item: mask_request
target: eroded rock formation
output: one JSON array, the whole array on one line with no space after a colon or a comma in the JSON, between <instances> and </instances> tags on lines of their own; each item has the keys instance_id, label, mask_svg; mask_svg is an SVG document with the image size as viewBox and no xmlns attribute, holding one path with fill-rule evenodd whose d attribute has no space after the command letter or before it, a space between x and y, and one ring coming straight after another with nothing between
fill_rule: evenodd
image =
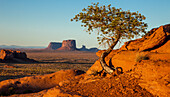
<instances>
[{"instance_id":1,"label":"eroded rock formation","mask_svg":"<svg viewBox=\"0 0 170 97\"><path fill-rule=\"evenodd\" d=\"M5 60L16 58L23 59L27 58L26 53L25 52L15 51L11 50L7 50L3 49L2 51L1 49L0 58L0 59Z\"/></svg>"},{"instance_id":2,"label":"eroded rock formation","mask_svg":"<svg viewBox=\"0 0 170 97\"><path fill-rule=\"evenodd\" d=\"M61 47L62 45L62 43L56 42L50 42L50 43L46 49L51 50L55 50Z\"/></svg>"},{"instance_id":3,"label":"eroded rock formation","mask_svg":"<svg viewBox=\"0 0 170 97\"><path fill-rule=\"evenodd\" d=\"M25 52L11 50L7 50L3 49L2 51L1 49L0 56L1 62L13 62L11 63L16 62L22 63L25 62L37 62L35 60L27 58L27 56Z\"/></svg>"},{"instance_id":4,"label":"eroded rock formation","mask_svg":"<svg viewBox=\"0 0 170 97\"><path fill-rule=\"evenodd\" d=\"M76 45L76 41L74 40L63 40L62 45L63 46L57 49L58 50L65 50L72 51L77 50Z\"/></svg>"},{"instance_id":5,"label":"eroded rock formation","mask_svg":"<svg viewBox=\"0 0 170 97\"><path fill-rule=\"evenodd\" d=\"M169 25L161 26L162 27L152 29L149 33L140 39L135 40L127 42L119 49L118 50L114 50L105 58L106 62L109 66L120 67L122 68L124 73L129 74L132 76L135 76L138 80L139 78L139 85L143 88L147 89L147 91L148 91L154 95L162 97L168 97L168 96L170 92L170 62L170 40L170 33L170 23ZM94 64L86 73L86 74L90 75L100 71L102 70L102 68L98 59ZM96 54L100 57L103 51L98 51Z\"/></svg>"},{"instance_id":6,"label":"eroded rock formation","mask_svg":"<svg viewBox=\"0 0 170 97\"><path fill-rule=\"evenodd\" d=\"M121 48L121 50L134 50L143 51L147 51L152 50L158 48L163 45L163 44L169 40L170 28L170 24L167 25L163 26L162 26L158 28L155 28L150 31L149 32L149 33L145 35L145 36L140 39L138 39L126 42Z\"/></svg>"}]
</instances>

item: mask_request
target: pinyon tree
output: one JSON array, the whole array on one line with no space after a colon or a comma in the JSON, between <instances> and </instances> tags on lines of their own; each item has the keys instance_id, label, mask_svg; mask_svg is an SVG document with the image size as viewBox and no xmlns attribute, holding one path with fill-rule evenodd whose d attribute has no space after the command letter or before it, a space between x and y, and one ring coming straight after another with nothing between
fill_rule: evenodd
<instances>
[{"instance_id":1,"label":"pinyon tree","mask_svg":"<svg viewBox=\"0 0 170 97\"><path fill-rule=\"evenodd\" d=\"M92 5L88 6L89 7L83 9L79 14L75 15L75 17L70 21L81 21L82 23L82 25L81 26L86 28L86 30L90 35L92 32L96 32L97 34L97 38L99 42L99 44L107 44L109 48L101 54L100 61L102 67L105 71L105 72L110 74L113 73L116 68L111 68L107 65L105 61L105 57L110 53L118 42L122 39L131 39L135 37L133 36L140 36L146 34L146 33L145 29L147 28L147 24L142 21L145 20L145 16L137 12L124 11L120 8L111 7L111 4L107 6L103 5L104 6L99 6L99 3L92 3Z\"/></svg>"}]
</instances>

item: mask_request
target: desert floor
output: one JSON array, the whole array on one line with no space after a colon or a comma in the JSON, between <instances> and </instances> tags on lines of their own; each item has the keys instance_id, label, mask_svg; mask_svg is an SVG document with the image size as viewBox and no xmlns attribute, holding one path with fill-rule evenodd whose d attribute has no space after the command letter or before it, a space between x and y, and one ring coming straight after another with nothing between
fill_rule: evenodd
<instances>
[{"instance_id":1,"label":"desert floor","mask_svg":"<svg viewBox=\"0 0 170 97\"><path fill-rule=\"evenodd\" d=\"M0 63L0 81L8 79L12 79L17 78L28 76L37 75L41 75L53 73L60 70L72 69L76 69L86 71L91 67L98 58L94 52L70 51L40 51L26 50L27 56L29 58L38 61L38 63Z\"/></svg>"}]
</instances>

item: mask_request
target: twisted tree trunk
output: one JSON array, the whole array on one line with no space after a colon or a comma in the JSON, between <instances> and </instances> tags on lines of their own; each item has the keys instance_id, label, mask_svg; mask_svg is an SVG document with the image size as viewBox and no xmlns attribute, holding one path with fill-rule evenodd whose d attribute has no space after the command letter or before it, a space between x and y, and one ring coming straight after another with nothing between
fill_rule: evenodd
<instances>
[{"instance_id":1,"label":"twisted tree trunk","mask_svg":"<svg viewBox=\"0 0 170 97\"><path fill-rule=\"evenodd\" d=\"M112 43L114 44L111 44L111 45L106 51L101 54L100 61L101 65L103 69L103 71L104 69L106 73L107 73L111 74L115 71L109 67L106 63L105 61L105 57L110 53L118 42L120 38L120 34L117 39Z\"/></svg>"}]
</instances>

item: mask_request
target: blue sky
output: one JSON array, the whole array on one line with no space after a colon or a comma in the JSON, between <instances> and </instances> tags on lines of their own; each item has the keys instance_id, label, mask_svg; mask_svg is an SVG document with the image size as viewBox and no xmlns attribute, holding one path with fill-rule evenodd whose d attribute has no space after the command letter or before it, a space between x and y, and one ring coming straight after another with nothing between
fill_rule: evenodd
<instances>
[{"instance_id":1,"label":"blue sky","mask_svg":"<svg viewBox=\"0 0 170 97\"><path fill-rule=\"evenodd\" d=\"M71 22L70 19L74 17L74 15L78 14L83 8L85 8L93 2L94 3L98 2L102 5L106 5L110 4L117 8L122 8L123 10L138 11L146 16L146 21L148 24L148 30L152 29L152 28L161 26L162 25L170 23L170 0L0 0L0 45L10 45L33 46L47 46L51 42L62 42L62 40L71 39L75 39L77 43L77 47L81 47L81 45L85 45L89 48L90 47L98 47L97 39L95 34L90 35L80 26L81 22Z\"/></svg>"}]
</instances>

